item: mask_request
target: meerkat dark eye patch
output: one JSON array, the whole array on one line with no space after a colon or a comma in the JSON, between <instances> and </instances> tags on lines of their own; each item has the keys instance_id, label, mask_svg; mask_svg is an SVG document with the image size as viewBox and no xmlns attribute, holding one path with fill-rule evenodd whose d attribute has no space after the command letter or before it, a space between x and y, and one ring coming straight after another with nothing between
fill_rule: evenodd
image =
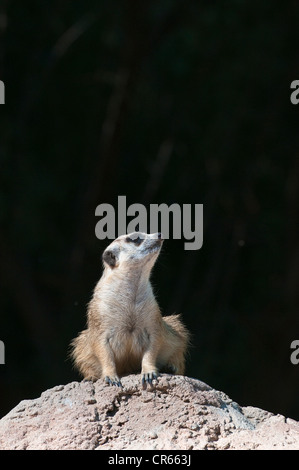
<instances>
[{"instance_id":1,"label":"meerkat dark eye patch","mask_svg":"<svg viewBox=\"0 0 299 470\"><path fill-rule=\"evenodd\" d=\"M103 254L102 258L104 262L106 262L111 268L115 267L116 263L116 257L112 251L106 250Z\"/></svg>"},{"instance_id":2,"label":"meerkat dark eye patch","mask_svg":"<svg viewBox=\"0 0 299 470\"><path fill-rule=\"evenodd\" d=\"M140 237L136 235L136 238L135 236L133 237L134 236L131 237L127 236L126 238L126 242L131 243L133 243L138 246L143 242L143 238Z\"/></svg>"}]
</instances>

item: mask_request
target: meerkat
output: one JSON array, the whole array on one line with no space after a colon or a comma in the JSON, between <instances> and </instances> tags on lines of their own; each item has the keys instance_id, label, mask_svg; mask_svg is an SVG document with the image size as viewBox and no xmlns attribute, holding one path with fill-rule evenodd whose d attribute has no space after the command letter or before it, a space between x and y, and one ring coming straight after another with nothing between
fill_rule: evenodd
<instances>
[{"instance_id":1,"label":"meerkat","mask_svg":"<svg viewBox=\"0 0 299 470\"><path fill-rule=\"evenodd\" d=\"M105 250L102 256L104 271L94 290L93 296L88 306L87 319L87 329L83 330L72 342L72 355L74 363L84 379L95 380L102 378L107 384L121 386L120 377L131 373L135 373L141 370L141 381L143 385L150 384L157 379L159 372L169 372L175 374L183 375L185 368L185 356L189 340L189 335L188 331L181 321L179 315L162 316L150 282L150 275L163 243L163 234L148 234L135 232L128 235L122 235L112 242Z\"/></svg>"}]
</instances>

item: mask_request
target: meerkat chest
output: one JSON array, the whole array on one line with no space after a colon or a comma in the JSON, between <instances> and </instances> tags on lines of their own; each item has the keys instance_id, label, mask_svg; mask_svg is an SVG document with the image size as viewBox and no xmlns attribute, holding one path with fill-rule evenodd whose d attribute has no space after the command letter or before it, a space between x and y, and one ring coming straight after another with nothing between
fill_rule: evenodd
<instances>
[{"instance_id":1,"label":"meerkat chest","mask_svg":"<svg viewBox=\"0 0 299 470\"><path fill-rule=\"evenodd\" d=\"M149 283L142 285L137 289L128 288L131 286L130 285L122 286L124 285L118 286L118 289L113 289L106 298L106 305L109 312L110 319L117 325L131 332L134 330L145 327L149 320L151 321L157 306L156 301Z\"/></svg>"},{"instance_id":2,"label":"meerkat chest","mask_svg":"<svg viewBox=\"0 0 299 470\"><path fill-rule=\"evenodd\" d=\"M150 331L157 322L156 321L158 306L152 291L150 284L144 285L140 284L139 289L129 289L128 285L122 285L116 286L101 296L101 305L103 308L98 309L101 313L103 331L108 331L109 340L114 349L118 349L119 345L126 346L126 348L139 350L145 347L149 341Z\"/></svg>"},{"instance_id":3,"label":"meerkat chest","mask_svg":"<svg viewBox=\"0 0 299 470\"><path fill-rule=\"evenodd\" d=\"M142 352L147 346L149 342L151 327L154 321L152 317L152 312L150 306L145 303L141 304L128 304L124 307L123 305L118 308L114 315L110 316L109 322L110 338L110 343L114 350L114 351L121 350L122 352L127 351L134 351L134 353Z\"/></svg>"},{"instance_id":4,"label":"meerkat chest","mask_svg":"<svg viewBox=\"0 0 299 470\"><path fill-rule=\"evenodd\" d=\"M120 326L124 332L126 332L131 335L140 334L143 330L147 328L150 323L154 321L152 311L149 305L145 302L143 303L133 304L129 306L129 308L123 310L120 315L121 319Z\"/></svg>"}]
</instances>

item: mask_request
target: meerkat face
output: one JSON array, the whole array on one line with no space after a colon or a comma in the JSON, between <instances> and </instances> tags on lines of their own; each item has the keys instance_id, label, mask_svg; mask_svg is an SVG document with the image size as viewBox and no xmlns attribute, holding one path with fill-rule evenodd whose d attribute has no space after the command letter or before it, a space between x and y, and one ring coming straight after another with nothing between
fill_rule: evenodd
<instances>
[{"instance_id":1,"label":"meerkat face","mask_svg":"<svg viewBox=\"0 0 299 470\"><path fill-rule=\"evenodd\" d=\"M163 238L161 233L149 234L139 232L135 232L130 234L120 236L107 247L103 254L103 259L104 265L108 265L112 269L125 265L127 266L131 265L133 266L138 264L143 265L150 263L152 266L158 256L163 242Z\"/></svg>"}]
</instances>

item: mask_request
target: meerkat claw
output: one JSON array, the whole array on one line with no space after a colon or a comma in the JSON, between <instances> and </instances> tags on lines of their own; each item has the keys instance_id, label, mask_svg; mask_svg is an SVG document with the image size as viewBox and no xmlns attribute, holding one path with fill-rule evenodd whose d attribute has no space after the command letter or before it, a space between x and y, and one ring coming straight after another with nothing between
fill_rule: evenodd
<instances>
[{"instance_id":1,"label":"meerkat claw","mask_svg":"<svg viewBox=\"0 0 299 470\"><path fill-rule=\"evenodd\" d=\"M146 383L147 384L152 385L153 380L158 381L158 374L154 372L149 372L151 373L146 373L142 374L142 384L144 387Z\"/></svg>"},{"instance_id":2,"label":"meerkat claw","mask_svg":"<svg viewBox=\"0 0 299 470\"><path fill-rule=\"evenodd\" d=\"M117 386L122 388L123 387L121 382L118 377L110 378L112 377L106 376L104 380L106 384L111 385Z\"/></svg>"}]
</instances>

